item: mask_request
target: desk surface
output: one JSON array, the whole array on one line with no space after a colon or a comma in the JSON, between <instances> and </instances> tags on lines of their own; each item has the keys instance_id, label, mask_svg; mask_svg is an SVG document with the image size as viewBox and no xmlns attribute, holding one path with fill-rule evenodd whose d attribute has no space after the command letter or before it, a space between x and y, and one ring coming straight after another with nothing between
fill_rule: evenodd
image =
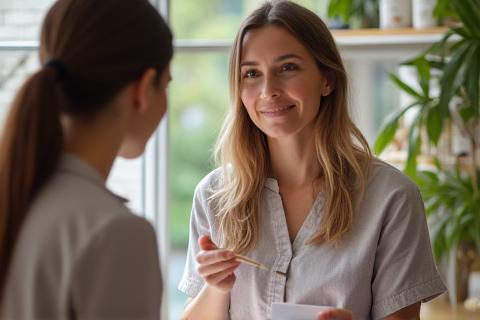
<instances>
[{"instance_id":1,"label":"desk surface","mask_svg":"<svg viewBox=\"0 0 480 320\"><path fill-rule=\"evenodd\" d=\"M450 306L445 296L440 297L435 299L434 300L424 304L422 304L421 311L421 320L480 320L480 311L473 312L466 310L463 306L463 304L456 307Z\"/></svg>"}]
</instances>

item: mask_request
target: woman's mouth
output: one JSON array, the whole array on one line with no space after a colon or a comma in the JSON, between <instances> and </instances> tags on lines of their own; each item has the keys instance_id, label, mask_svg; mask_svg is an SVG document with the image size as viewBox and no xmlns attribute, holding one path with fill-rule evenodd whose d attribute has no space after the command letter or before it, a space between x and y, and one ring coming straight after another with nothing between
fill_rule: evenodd
<instances>
[{"instance_id":1,"label":"woman's mouth","mask_svg":"<svg viewBox=\"0 0 480 320\"><path fill-rule=\"evenodd\" d=\"M267 108L265 109L260 111L261 114L268 117L277 117L282 116L286 114L296 106L294 105L289 105L280 107Z\"/></svg>"}]
</instances>

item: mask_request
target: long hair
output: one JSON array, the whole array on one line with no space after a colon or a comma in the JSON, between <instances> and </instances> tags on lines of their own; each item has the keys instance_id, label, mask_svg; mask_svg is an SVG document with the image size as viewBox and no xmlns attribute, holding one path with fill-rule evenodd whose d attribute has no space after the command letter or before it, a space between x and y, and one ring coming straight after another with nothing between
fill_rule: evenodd
<instances>
[{"instance_id":1,"label":"long hair","mask_svg":"<svg viewBox=\"0 0 480 320\"><path fill-rule=\"evenodd\" d=\"M33 200L37 193L53 174L63 150L63 135L60 120L60 114L85 117L93 116L104 108L122 88L139 78L147 68L156 68L158 75L166 68L173 54L172 36L168 26L148 0L59 0L50 9L43 23L40 41L40 61L43 67L31 76L19 90L10 109L0 143L0 302L16 239Z\"/></svg>"},{"instance_id":2,"label":"long hair","mask_svg":"<svg viewBox=\"0 0 480 320\"><path fill-rule=\"evenodd\" d=\"M323 220L319 229L311 240L313 244L328 243L337 244L352 225L356 199L362 194L366 184L368 169L372 156L366 140L352 121L348 113L348 89L346 72L341 58L332 36L325 24L316 14L292 2L286 1L277 1L265 3L245 19L238 32L233 45L230 58L230 90L232 107L226 117L216 145L216 160L223 168L221 177L210 198L216 210L222 245L242 253L254 247L258 239L262 194L269 167L269 153L265 134L258 129L250 119L240 98L241 83L240 68L241 51L244 37L250 30L272 24L284 28L309 50L314 58L320 71L329 74L333 89L330 95L322 98L322 103L315 120L314 133L317 160L321 168L321 174L323 179L325 200Z\"/></svg>"}]
</instances>

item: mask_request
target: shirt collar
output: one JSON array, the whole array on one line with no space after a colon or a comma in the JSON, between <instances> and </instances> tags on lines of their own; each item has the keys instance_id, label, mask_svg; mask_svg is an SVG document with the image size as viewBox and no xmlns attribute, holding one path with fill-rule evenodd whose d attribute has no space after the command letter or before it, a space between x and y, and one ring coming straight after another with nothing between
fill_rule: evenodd
<instances>
[{"instance_id":1,"label":"shirt collar","mask_svg":"<svg viewBox=\"0 0 480 320\"><path fill-rule=\"evenodd\" d=\"M277 180L273 178L266 178L265 183L265 187L270 190L276 193L279 193L279 188Z\"/></svg>"},{"instance_id":2,"label":"shirt collar","mask_svg":"<svg viewBox=\"0 0 480 320\"><path fill-rule=\"evenodd\" d=\"M102 188L125 204L129 201L122 197L115 194L107 188L106 188L104 179L97 170L87 163L78 157L72 154L63 154L60 159L58 168L60 172L65 172L76 175L91 182L92 183Z\"/></svg>"}]
</instances>

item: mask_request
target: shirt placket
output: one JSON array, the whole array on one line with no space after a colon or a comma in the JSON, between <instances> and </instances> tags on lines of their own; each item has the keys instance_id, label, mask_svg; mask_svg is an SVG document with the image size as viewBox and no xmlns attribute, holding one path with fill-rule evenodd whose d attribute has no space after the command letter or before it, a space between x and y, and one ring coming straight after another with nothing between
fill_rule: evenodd
<instances>
[{"instance_id":1,"label":"shirt placket","mask_svg":"<svg viewBox=\"0 0 480 320\"><path fill-rule=\"evenodd\" d=\"M275 302L284 302L288 270L292 259L292 251L282 203L279 193L277 193L272 201L270 210L271 216L270 220L273 225L275 246L276 250L276 257L270 273L270 277L266 313L267 311L267 319L270 319L271 309L271 304Z\"/></svg>"}]
</instances>

